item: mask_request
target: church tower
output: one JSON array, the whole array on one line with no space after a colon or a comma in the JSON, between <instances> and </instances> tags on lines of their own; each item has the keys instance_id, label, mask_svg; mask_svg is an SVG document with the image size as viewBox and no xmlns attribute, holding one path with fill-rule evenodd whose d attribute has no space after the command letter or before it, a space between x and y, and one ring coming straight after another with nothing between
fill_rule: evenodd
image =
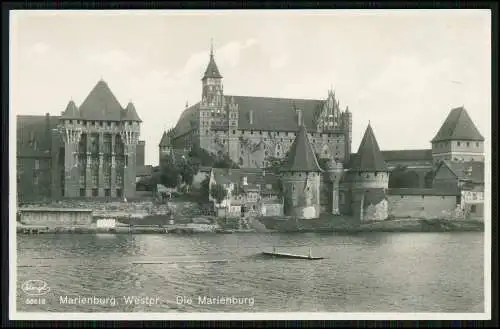
<instances>
[{"instance_id":1,"label":"church tower","mask_svg":"<svg viewBox=\"0 0 500 329\"><path fill-rule=\"evenodd\" d=\"M281 169L281 177L284 195L285 209L285 215L301 218L318 218L320 214L320 177L322 171L318 163L311 143L305 127L302 123L296 138L289 151L285 164Z\"/></svg>"},{"instance_id":2,"label":"church tower","mask_svg":"<svg viewBox=\"0 0 500 329\"><path fill-rule=\"evenodd\" d=\"M202 82L202 98L199 111L199 123L200 147L207 150L211 150L211 136L210 131L213 124L219 125L222 121L226 119L226 114L224 111L225 104L223 92L222 78L214 58L213 45L212 43L210 51L209 63L201 80Z\"/></svg>"}]
</instances>

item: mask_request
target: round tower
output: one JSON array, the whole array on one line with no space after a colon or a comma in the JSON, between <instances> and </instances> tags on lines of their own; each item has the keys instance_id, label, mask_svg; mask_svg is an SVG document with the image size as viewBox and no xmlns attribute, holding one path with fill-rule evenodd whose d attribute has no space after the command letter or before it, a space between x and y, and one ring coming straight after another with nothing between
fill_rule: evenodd
<instances>
[{"instance_id":1,"label":"round tower","mask_svg":"<svg viewBox=\"0 0 500 329\"><path fill-rule=\"evenodd\" d=\"M344 171L343 164L339 161L334 159L328 161L327 165L326 174L327 178L330 183L331 203L331 213L336 215L340 214L339 205L339 191L340 181L342 178Z\"/></svg>"},{"instance_id":2,"label":"round tower","mask_svg":"<svg viewBox=\"0 0 500 329\"><path fill-rule=\"evenodd\" d=\"M302 124L295 140L290 149L286 163L281 169L281 179L284 195L284 209L285 215L300 218L318 218L320 214L320 179L322 171L318 163L305 128Z\"/></svg>"},{"instance_id":3,"label":"round tower","mask_svg":"<svg viewBox=\"0 0 500 329\"><path fill-rule=\"evenodd\" d=\"M351 157L350 169L347 174L347 186L350 191L350 195L348 195L348 201L350 205L350 212L356 220L362 221L367 220L371 220L374 218L365 218L366 208L371 204L378 204L385 196L385 192L388 188L389 174L389 170L382 155L370 124L369 124L366 130L357 153ZM384 217L384 213L378 215Z\"/></svg>"},{"instance_id":4,"label":"round tower","mask_svg":"<svg viewBox=\"0 0 500 329\"><path fill-rule=\"evenodd\" d=\"M136 150L138 141L140 134L140 125L142 121L138 115L133 104L129 102L125 110L125 112L121 122L121 139L124 145L123 192L124 192L123 196L126 198L134 197L136 188Z\"/></svg>"},{"instance_id":5,"label":"round tower","mask_svg":"<svg viewBox=\"0 0 500 329\"><path fill-rule=\"evenodd\" d=\"M78 108L72 99L68 104L65 111L61 115L59 125L59 129L64 145L64 176L61 177L61 191L63 197L76 197L79 195L80 181L80 172L78 154L79 150L78 150L80 139L83 129L83 122Z\"/></svg>"}]
</instances>

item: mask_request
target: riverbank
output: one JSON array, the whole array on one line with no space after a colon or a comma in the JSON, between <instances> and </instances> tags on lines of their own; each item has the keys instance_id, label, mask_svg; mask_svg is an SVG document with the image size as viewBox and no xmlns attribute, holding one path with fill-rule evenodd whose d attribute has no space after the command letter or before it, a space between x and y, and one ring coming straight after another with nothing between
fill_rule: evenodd
<instances>
[{"instance_id":1,"label":"riverbank","mask_svg":"<svg viewBox=\"0 0 500 329\"><path fill-rule=\"evenodd\" d=\"M261 234L284 233L336 233L385 232L461 232L484 231L484 223L479 221L467 220L456 220L436 219L432 220L424 219L396 219L358 225L340 225L336 227L297 227L293 229L280 230L270 229L265 232L253 229L235 230L229 230L221 228L217 229L205 230L194 229L191 227L182 225L146 226L117 226L113 228L102 228L94 226L86 227L54 227L32 226L26 225L18 226L17 230L18 234L93 234L97 233L116 234L215 234L242 233L257 233Z\"/></svg>"}]
</instances>

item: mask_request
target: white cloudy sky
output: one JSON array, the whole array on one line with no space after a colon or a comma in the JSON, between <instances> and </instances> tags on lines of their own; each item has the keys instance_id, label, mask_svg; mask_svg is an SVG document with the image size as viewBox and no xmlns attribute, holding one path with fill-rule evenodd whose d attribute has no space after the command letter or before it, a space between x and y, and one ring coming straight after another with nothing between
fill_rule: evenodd
<instances>
[{"instance_id":1,"label":"white cloudy sky","mask_svg":"<svg viewBox=\"0 0 500 329\"><path fill-rule=\"evenodd\" d=\"M79 105L102 76L123 106L131 99L144 122L141 135L146 141L146 163L158 164L157 146L164 130L174 126L187 101L192 104L200 100L202 74L208 61L210 38L214 39L216 61L224 78L224 90L226 94L296 98L326 98L328 90L333 85L342 107L348 104L353 116L353 152L357 149L366 125L370 119L381 149L426 148L452 107L464 105L484 136L489 136L491 97L490 12L481 10L429 11L342 11L197 11L178 12L170 11L146 11L93 12L75 11L13 12L11 18L11 109L17 114L60 114L71 98Z\"/></svg>"}]
</instances>

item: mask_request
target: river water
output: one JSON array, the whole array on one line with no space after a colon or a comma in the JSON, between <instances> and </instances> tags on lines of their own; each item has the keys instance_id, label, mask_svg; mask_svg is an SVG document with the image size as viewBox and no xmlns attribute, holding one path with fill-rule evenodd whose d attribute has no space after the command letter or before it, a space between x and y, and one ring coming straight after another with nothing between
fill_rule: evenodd
<instances>
[{"instance_id":1,"label":"river water","mask_svg":"<svg viewBox=\"0 0 500 329\"><path fill-rule=\"evenodd\" d=\"M337 234L240 234L179 236L170 234L154 235L101 234L18 236L17 311L54 312L460 312L484 312L483 244L484 240L482 231L461 233L383 233ZM311 245L313 256L326 257L322 260L267 259L257 255L262 251L271 251L274 245L279 246L278 251L307 254ZM45 284L44 295L34 296L22 285L29 280L35 285ZM134 300L132 296L146 297Z\"/></svg>"}]
</instances>

